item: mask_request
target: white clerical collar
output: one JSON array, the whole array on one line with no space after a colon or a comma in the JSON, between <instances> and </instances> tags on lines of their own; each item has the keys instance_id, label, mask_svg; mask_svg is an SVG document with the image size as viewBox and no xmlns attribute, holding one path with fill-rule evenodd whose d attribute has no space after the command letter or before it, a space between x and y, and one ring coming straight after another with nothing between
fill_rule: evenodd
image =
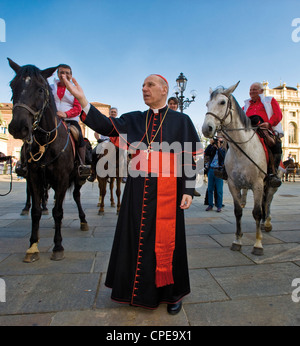
<instances>
[{"instance_id":1,"label":"white clerical collar","mask_svg":"<svg viewBox=\"0 0 300 346\"><path fill-rule=\"evenodd\" d=\"M160 109L156 109L152 109L152 110L154 114L158 114ZM165 106L161 108L162 110L163 109L167 106L165 104Z\"/></svg>"}]
</instances>

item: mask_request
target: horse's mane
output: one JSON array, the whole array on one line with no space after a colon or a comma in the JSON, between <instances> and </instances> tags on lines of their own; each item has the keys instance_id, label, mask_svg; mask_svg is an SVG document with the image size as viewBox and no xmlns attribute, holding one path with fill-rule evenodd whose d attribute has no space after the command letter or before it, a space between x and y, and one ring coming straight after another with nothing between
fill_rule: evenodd
<instances>
[{"instance_id":1,"label":"horse's mane","mask_svg":"<svg viewBox=\"0 0 300 346\"><path fill-rule=\"evenodd\" d=\"M232 94L229 96L233 105L237 111L239 117L242 123L246 130L251 128L251 122L249 118L246 115L244 111L240 106L238 102L237 102L235 98ZM210 100L211 100L217 96L219 94L224 94L225 90L227 89L222 86L219 86L212 92L210 96Z\"/></svg>"}]
</instances>

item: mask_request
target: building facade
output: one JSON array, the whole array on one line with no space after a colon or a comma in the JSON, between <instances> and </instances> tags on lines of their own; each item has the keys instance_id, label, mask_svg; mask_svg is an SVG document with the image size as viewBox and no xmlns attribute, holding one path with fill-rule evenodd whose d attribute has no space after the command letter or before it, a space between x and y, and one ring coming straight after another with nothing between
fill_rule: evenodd
<instances>
[{"instance_id":1,"label":"building facade","mask_svg":"<svg viewBox=\"0 0 300 346\"><path fill-rule=\"evenodd\" d=\"M264 83L263 81L264 93L265 96L271 96L275 98L279 104L283 114L282 125L284 133L284 137L282 139L282 148L283 152L282 159L284 162L287 158L290 153L296 162L300 162L300 84L297 84L297 88L287 86L286 83L274 88L273 89L269 88L269 84L266 80Z\"/></svg>"},{"instance_id":2,"label":"building facade","mask_svg":"<svg viewBox=\"0 0 300 346\"><path fill-rule=\"evenodd\" d=\"M10 135L8 130L8 126L12 118L12 103L0 103L0 152L4 153L5 155L14 156L18 159L20 158L20 153L23 142L24 141L15 139ZM89 140L93 146L97 143L94 135L94 131L89 128L84 124L80 121L81 129L82 127L83 136L89 139ZM105 104L97 102L91 102L92 106L93 105L104 114L109 117L109 111L112 106Z\"/></svg>"}]
</instances>

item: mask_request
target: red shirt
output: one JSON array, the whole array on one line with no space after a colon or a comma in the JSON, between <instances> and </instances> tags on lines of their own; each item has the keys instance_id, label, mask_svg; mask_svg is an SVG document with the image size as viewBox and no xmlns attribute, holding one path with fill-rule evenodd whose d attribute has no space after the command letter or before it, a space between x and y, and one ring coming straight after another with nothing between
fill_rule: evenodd
<instances>
[{"instance_id":1,"label":"red shirt","mask_svg":"<svg viewBox=\"0 0 300 346\"><path fill-rule=\"evenodd\" d=\"M72 118L78 116L81 112L81 106L79 102L75 97L73 105L69 105L73 107L69 110L65 112L67 116L67 118ZM61 101L65 93L66 89L66 87L61 85L59 82L57 85L57 95Z\"/></svg>"},{"instance_id":2,"label":"red shirt","mask_svg":"<svg viewBox=\"0 0 300 346\"><path fill-rule=\"evenodd\" d=\"M264 121L265 122L269 122L272 127L277 125L282 119L282 114L281 110L277 101L273 98L271 102L271 105L273 110L273 114L271 118L269 119L263 104L259 98L259 100L255 102L251 100L250 99L250 104L247 110L246 115L249 117L253 115L257 115L261 117Z\"/></svg>"}]
</instances>

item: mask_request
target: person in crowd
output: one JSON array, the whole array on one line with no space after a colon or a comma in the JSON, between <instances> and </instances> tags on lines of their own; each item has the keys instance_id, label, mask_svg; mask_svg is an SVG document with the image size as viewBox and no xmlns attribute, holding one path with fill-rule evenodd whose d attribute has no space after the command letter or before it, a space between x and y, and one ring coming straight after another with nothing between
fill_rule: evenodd
<instances>
[{"instance_id":1,"label":"person in crowd","mask_svg":"<svg viewBox=\"0 0 300 346\"><path fill-rule=\"evenodd\" d=\"M216 176L215 174L215 170L218 170L224 166L224 162L226 151L224 147L224 141L222 137L217 137L219 138L215 138L212 144L209 144L205 151L205 156L209 157L208 168L208 206L205 211L211 211L213 208L213 204L214 192L216 188L216 193L217 197L216 202L217 212L222 212L223 196L223 179Z\"/></svg>"}]
</instances>

